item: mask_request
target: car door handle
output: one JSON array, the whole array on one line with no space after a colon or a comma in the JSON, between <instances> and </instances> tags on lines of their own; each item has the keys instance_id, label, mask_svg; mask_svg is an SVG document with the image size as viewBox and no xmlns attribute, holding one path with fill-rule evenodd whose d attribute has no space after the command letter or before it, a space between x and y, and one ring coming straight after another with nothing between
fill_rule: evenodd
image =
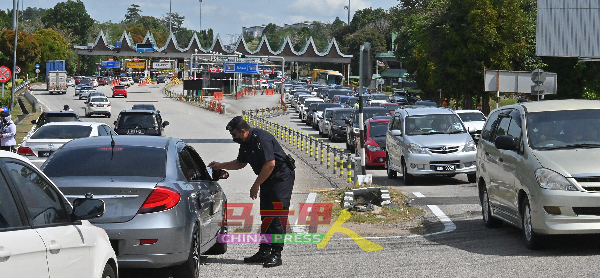
<instances>
[{"instance_id":1,"label":"car door handle","mask_svg":"<svg viewBox=\"0 0 600 278\"><path fill-rule=\"evenodd\" d=\"M10 250L2 246L0 246L0 262L4 262L8 260L11 256L12 254Z\"/></svg>"},{"instance_id":2,"label":"car door handle","mask_svg":"<svg viewBox=\"0 0 600 278\"><path fill-rule=\"evenodd\" d=\"M54 240L51 240L50 244L48 248L51 254L58 254L60 251L62 247L62 245L58 242Z\"/></svg>"}]
</instances>

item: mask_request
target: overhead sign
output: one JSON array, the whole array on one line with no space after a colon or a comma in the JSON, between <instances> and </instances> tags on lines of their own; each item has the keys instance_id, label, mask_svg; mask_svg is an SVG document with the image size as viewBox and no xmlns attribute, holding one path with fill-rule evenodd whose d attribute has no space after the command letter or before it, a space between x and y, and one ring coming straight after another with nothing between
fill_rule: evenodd
<instances>
[{"instance_id":1,"label":"overhead sign","mask_svg":"<svg viewBox=\"0 0 600 278\"><path fill-rule=\"evenodd\" d=\"M126 65L127 68L139 68L144 69L145 67L145 62L127 62Z\"/></svg>"},{"instance_id":2,"label":"overhead sign","mask_svg":"<svg viewBox=\"0 0 600 278\"><path fill-rule=\"evenodd\" d=\"M0 67L0 82L4 83L11 79L11 73L10 69L4 66Z\"/></svg>"},{"instance_id":3,"label":"overhead sign","mask_svg":"<svg viewBox=\"0 0 600 278\"><path fill-rule=\"evenodd\" d=\"M141 52L153 52L154 50L153 44L149 44L137 43L136 46L136 51Z\"/></svg>"},{"instance_id":4,"label":"overhead sign","mask_svg":"<svg viewBox=\"0 0 600 278\"><path fill-rule=\"evenodd\" d=\"M21 73L21 69L20 66L16 66L15 69L15 74L20 74Z\"/></svg>"},{"instance_id":5,"label":"overhead sign","mask_svg":"<svg viewBox=\"0 0 600 278\"><path fill-rule=\"evenodd\" d=\"M216 73L220 72L220 68L219 67L211 66L212 67L208 67L208 71L211 73Z\"/></svg>"},{"instance_id":6,"label":"overhead sign","mask_svg":"<svg viewBox=\"0 0 600 278\"><path fill-rule=\"evenodd\" d=\"M247 73L258 74L258 64L256 63L237 63L228 62L224 63L224 73Z\"/></svg>"},{"instance_id":7,"label":"overhead sign","mask_svg":"<svg viewBox=\"0 0 600 278\"><path fill-rule=\"evenodd\" d=\"M274 74L275 72L275 70L273 69L263 69L262 72L264 74Z\"/></svg>"},{"instance_id":8,"label":"overhead sign","mask_svg":"<svg viewBox=\"0 0 600 278\"><path fill-rule=\"evenodd\" d=\"M169 62L153 62L152 67L156 69L170 69L171 67L171 63Z\"/></svg>"},{"instance_id":9,"label":"overhead sign","mask_svg":"<svg viewBox=\"0 0 600 278\"><path fill-rule=\"evenodd\" d=\"M121 42L115 42L114 47L117 48L121 48Z\"/></svg>"},{"instance_id":10,"label":"overhead sign","mask_svg":"<svg viewBox=\"0 0 600 278\"><path fill-rule=\"evenodd\" d=\"M102 67L105 68L120 68L121 66L120 62L118 61L102 61L101 64Z\"/></svg>"}]
</instances>

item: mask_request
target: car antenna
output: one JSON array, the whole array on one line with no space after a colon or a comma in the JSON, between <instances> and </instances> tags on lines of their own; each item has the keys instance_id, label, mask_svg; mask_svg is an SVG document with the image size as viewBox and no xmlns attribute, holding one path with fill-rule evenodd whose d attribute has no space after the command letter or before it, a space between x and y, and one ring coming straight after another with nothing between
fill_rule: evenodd
<instances>
[{"instance_id":1,"label":"car antenna","mask_svg":"<svg viewBox=\"0 0 600 278\"><path fill-rule=\"evenodd\" d=\"M113 160L113 156L114 152L115 142L113 137L112 132L109 132L109 133L111 137L111 160Z\"/></svg>"}]
</instances>

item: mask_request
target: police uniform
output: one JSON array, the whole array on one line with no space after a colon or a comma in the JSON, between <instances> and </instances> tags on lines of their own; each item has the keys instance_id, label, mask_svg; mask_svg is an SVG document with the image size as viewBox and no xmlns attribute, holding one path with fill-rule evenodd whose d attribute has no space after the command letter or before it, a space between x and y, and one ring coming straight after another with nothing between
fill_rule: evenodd
<instances>
[{"instance_id":1,"label":"police uniform","mask_svg":"<svg viewBox=\"0 0 600 278\"><path fill-rule=\"evenodd\" d=\"M261 172L262 168L266 161L275 160L275 167L269 177L260 186L260 210L279 210L288 211L295 178L295 172L286 163L287 156L275 137L271 134L261 129L252 128L247 140L240 145L237 161L243 163L248 163L257 175ZM285 234L287 221L282 224L280 217L274 217L267 229L260 232L267 234ZM269 247L280 252L283 248L283 243L272 243L267 245L262 243L260 247ZM281 206L275 207L275 203L281 202ZM264 221L265 216L261 216L261 221Z\"/></svg>"}]
</instances>

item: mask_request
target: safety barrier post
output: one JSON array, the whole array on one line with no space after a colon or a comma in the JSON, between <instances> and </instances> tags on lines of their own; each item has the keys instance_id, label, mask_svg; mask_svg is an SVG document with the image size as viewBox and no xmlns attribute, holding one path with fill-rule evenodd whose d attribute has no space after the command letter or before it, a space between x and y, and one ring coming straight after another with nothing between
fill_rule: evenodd
<instances>
[{"instance_id":1,"label":"safety barrier post","mask_svg":"<svg viewBox=\"0 0 600 278\"><path fill-rule=\"evenodd\" d=\"M330 167L330 143L327 143L326 152L326 159L327 169L331 168Z\"/></svg>"},{"instance_id":2,"label":"safety barrier post","mask_svg":"<svg viewBox=\"0 0 600 278\"><path fill-rule=\"evenodd\" d=\"M333 174L336 174L337 170L337 153L338 151L337 146L334 146L333 155L333 163L334 167L333 170Z\"/></svg>"},{"instance_id":3,"label":"safety barrier post","mask_svg":"<svg viewBox=\"0 0 600 278\"><path fill-rule=\"evenodd\" d=\"M315 161L318 161L319 153L319 139L315 139Z\"/></svg>"},{"instance_id":4,"label":"safety barrier post","mask_svg":"<svg viewBox=\"0 0 600 278\"><path fill-rule=\"evenodd\" d=\"M353 167L355 163L355 159L353 156L351 159L351 163L349 160L347 167L348 167L347 172L348 176L347 178L347 182L352 183L352 170L354 169ZM350 161L350 158L349 159Z\"/></svg>"},{"instance_id":5,"label":"safety barrier post","mask_svg":"<svg viewBox=\"0 0 600 278\"><path fill-rule=\"evenodd\" d=\"M311 135L309 139L310 149L310 156L308 157L313 157L314 151L314 146L313 141L314 137L312 136Z\"/></svg>"},{"instance_id":6,"label":"safety barrier post","mask_svg":"<svg viewBox=\"0 0 600 278\"><path fill-rule=\"evenodd\" d=\"M344 178L344 169L345 165L344 160L344 149L341 149L340 160L340 177Z\"/></svg>"},{"instance_id":7,"label":"safety barrier post","mask_svg":"<svg viewBox=\"0 0 600 278\"><path fill-rule=\"evenodd\" d=\"M324 160L323 156L325 151L324 150L324 144L322 139L320 140L319 140L320 156L320 165L323 165L324 161Z\"/></svg>"},{"instance_id":8,"label":"safety barrier post","mask_svg":"<svg viewBox=\"0 0 600 278\"><path fill-rule=\"evenodd\" d=\"M295 146L296 144L297 149L300 149L300 141L298 137L298 133L294 128L293 134L293 138Z\"/></svg>"},{"instance_id":9,"label":"safety barrier post","mask_svg":"<svg viewBox=\"0 0 600 278\"><path fill-rule=\"evenodd\" d=\"M305 152L306 150L306 155L309 155L309 150L312 151L312 147L309 147L309 139L310 139L308 135L306 135L306 147ZM312 156L312 153L310 153L310 156Z\"/></svg>"},{"instance_id":10,"label":"safety barrier post","mask_svg":"<svg viewBox=\"0 0 600 278\"><path fill-rule=\"evenodd\" d=\"M301 133L300 136L300 150L301 152L304 151L304 134Z\"/></svg>"}]
</instances>

